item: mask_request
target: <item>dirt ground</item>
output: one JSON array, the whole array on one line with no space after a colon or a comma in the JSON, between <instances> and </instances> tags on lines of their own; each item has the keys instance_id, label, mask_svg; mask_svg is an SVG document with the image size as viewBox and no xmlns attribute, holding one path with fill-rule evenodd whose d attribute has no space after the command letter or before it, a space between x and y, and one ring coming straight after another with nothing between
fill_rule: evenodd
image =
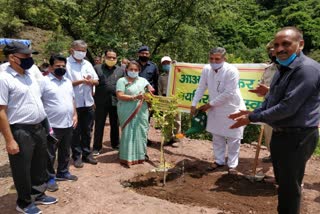
<instances>
[{"instance_id":1,"label":"dirt ground","mask_svg":"<svg viewBox=\"0 0 320 214\"><path fill-rule=\"evenodd\" d=\"M227 175L227 168L222 168L217 171L211 172L206 169L213 160L211 142L207 141L184 139L178 147L165 146L165 158L174 168L169 170L165 187L162 186L162 172L152 172L159 164L160 155L159 148L160 135L159 131L152 128L149 133L149 138L155 142L148 148L149 162L133 166L129 169L122 167L118 162L118 151L111 149L109 139L109 129L106 125L103 153L98 158L98 165L85 164L84 168L78 169L70 165L70 171L80 178L75 182L59 182L59 191L47 195L57 196L59 200L57 204L39 207L45 213L93 213L97 214L112 213L186 213L210 213L214 214L231 213L276 213L277 199L276 189L274 185L263 182L251 182L244 176L252 173L253 162L255 151L255 145L242 145L238 169L241 175ZM320 212L320 158L312 158L308 163L305 175L303 194L302 213L315 214ZM16 193L12 181L8 160L3 141L0 142L0 213L16 213L15 208ZM271 164L260 163L258 169L271 176L272 172ZM267 151L264 147L260 153L260 157L267 156ZM184 173L181 172L184 165Z\"/></svg>"}]
</instances>

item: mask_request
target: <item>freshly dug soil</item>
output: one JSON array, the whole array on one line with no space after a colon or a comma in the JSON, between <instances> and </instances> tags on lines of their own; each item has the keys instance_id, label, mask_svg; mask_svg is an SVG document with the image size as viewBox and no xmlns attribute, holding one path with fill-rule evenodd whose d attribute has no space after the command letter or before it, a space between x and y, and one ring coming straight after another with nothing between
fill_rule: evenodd
<instances>
[{"instance_id":1,"label":"freshly dug soil","mask_svg":"<svg viewBox=\"0 0 320 214\"><path fill-rule=\"evenodd\" d=\"M220 210L232 213L276 213L277 197L276 187L272 184L268 184L264 182L253 182L243 175L230 175L226 172L226 168L220 168L216 171L212 172L207 170L209 163L202 161L193 161L185 160L185 170L182 174L182 161L178 163L175 167L167 172L166 185L163 187L163 172L149 172L146 174L138 176L129 180L129 183L123 183L124 186L128 186L140 194L156 197L176 203L207 207L214 207Z\"/></svg>"}]
</instances>

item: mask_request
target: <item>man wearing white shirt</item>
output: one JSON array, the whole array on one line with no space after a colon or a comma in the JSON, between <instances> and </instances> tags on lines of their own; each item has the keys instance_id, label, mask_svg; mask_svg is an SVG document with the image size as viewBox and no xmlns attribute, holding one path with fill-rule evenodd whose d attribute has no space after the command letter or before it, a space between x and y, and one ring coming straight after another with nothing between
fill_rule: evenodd
<instances>
[{"instance_id":1,"label":"man wearing white shirt","mask_svg":"<svg viewBox=\"0 0 320 214\"><path fill-rule=\"evenodd\" d=\"M49 74L44 79L41 85L42 97L43 104L48 117L49 123L53 130L53 134L59 141L58 143L54 144L48 141L48 151L49 157L47 170L49 177L47 184L49 191L55 191L59 188L55 181L56 180L67 180L76 181L77 177L69 173L70 147L71 147L73 128L77 127L77 115L74 102L74 96L73 87L71 81L64 77L66 64L66 58L59 55L52 55L50 58ZM56 157L56 150L58 150L58 162L57 173L55 173L54 165Z\"/></svg>"},{"instance_id":2,"label":"man wearing white shirt","mask_svg":"<svg viewBox=\"0 0 320 214\"><path fill-rule=\"evenodd\" d=\"M52 204L58 201L56 198L45 195L47 174L46 172L47 160L47 146L46 131L44 126L44 122L47 116L40 98L41 94L39 85L32 73L32 66L34 62L31 54L35 52L31 50L26 46L17 42L12 42L4 47L3 51L9 62L9 66L6 66L5 70L0 73L0 132L2 132L6 142L6 148L9 155L9 159L13 178L18 197L16 210L22 213L27 213L40 214L41 210L35 204Z\"/></svg>"},{"instance_id":3,"label":"man wearing white shirt","mask_svg":"<svg viewBox=\"0 0 320 214\"><path fill-rule=\"evenodd\" d=\"M43 76L41 72L38 67L34 64L33 64L30 69L27 70L34 76L34 78L38 81L36 82L41 83L42 79L43 81ZM5 70L6 70L7 67L11 65L10 64L9 62L6 62L0 65L0 71Z\"/></svg>"},{"instance_id":4,"label":"man wearing white shirt","mask_svg":"<svg viewBox=\"0 0 320 214\"><path fill-rule=\"evenodd\" d=\"M192 116L196 114L196 106L199 101L202 101L202 97L205 91L208 89L209 97L209 103L201 106L198 110L203 111L208 111L207 130L208 132L212 133L213 139L213 146L215 161L212 165L212 170L225 165L225 160L226 146L228 151L227 155L228 159L227 163L230 174L235 174L237 173L236 169L238 162L240 147L240 142L243 136L243 127L241 128L230 130L229 127L233 124L232 120L227 118L229 114L237 111L246 109L244 102L241 96L238 84L239 78L239 73L237 68L224 61L225 59L226 49L219 47L212 49L209 54L209 60L210 64L205 65L202 72L198 88L195 93L190 112Z\"/></svg>"},{"instance_id":5,"label":"man wearing white shirt","mask_svg":"<svg viewBox=\"0 0 320 214\"><path fill-rule=\"evenodd\" d=\"M94 118L94 100L92 94L92 86L98 85L98 77L93 67L90 62L84 59L86 55L87 48L87 44L82 40L75 40L72 44L70 48L71 54L67 59L67 70L66 77L71 80L73 85L75 96L75 100L78 117L78 125L73 133L72 146L71 144L72 152L72 157L74 161L74 166L78 168L84 167L82 161L92 164L97 164L97 161L93 157L91 153L90 147L91 137L91 129Z\"/></svg>"}]
</instances>

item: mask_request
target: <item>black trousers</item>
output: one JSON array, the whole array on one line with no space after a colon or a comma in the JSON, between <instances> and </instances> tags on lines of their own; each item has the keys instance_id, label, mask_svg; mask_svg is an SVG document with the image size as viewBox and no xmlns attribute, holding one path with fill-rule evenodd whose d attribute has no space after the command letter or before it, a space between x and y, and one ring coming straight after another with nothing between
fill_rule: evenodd
<instances>
[{"instance_id":1,"label":"black trousers","mask_svg":"<svg viewBox=\"0 0 320 214\"><path fill-rule=\"evenodd\" d=\"M93 150L95 150L100 151L102 148L103 136L106 118L109 114L110 129L110 133L111 145L114 148L118 146L119 144L119 125L117 112L117 108L116 106L96 105L95 125L94 138Z\"/></svg>"},{"instance_id":2,"label":"black trousers","mask_svg":"<svg viewBox=\"0 0 320 214\"><path fill-rule=\"evenodd\" d=\"M270 146L275 178L279 185L278 192L278 212L281 214L297 214L300 212L301 190L301 186L305 171L306 163L313 153L316 147L319 138L318 127L298 131L286 132L277 132L273 131Z\"/></svg>"},{"instance_id":3,"label":"black trousers","mask_svg":"<svg viewBox=\"0 0 320 214\"><path fill-rule=\"evenodd\" d=\"M23 208L27 206L32 202L31 195L35 197L40 195L44 193L46 189L47 174L46 170L47 166L47 161L48 157L47 150L47 144L46 133L45 129L41 124L33 125L28 125L16 124L11 126L12 135L19 146L20 153L13 155L9 155L10 166L11 166L13 180L18 194L17 204Z\"/></svg>"},{"instance_id":4,"label":"black trousers","mask_svg":"<svg viewBox=\"0 0 320 214\"><path fill-rule=\"evenodd\" d=\"M94 111L93 107L79 107L81 108L77 108L78 120L78 124L76 128L74 129L73 134L71 147L72 149L72 158L75 160L80 159L82 154L82 158L85 158L91 154L90 148L91 136L91 131L92 125L94 118Z\"/></svg>"},{"instance_id":5,"label":"black trousers","mask_svg":"<svg viewBox=\"0 0 320 214\"><path fill-rule=\"evenodd\" d=\"M68 128L53 128L54 133L54 137L55 137L60 141L56 144L51 143L53 142L48 142L48 157L49 155L48 162L47 170L48 172L49 178L54 178L56 174L55 172L54 165L56 157L56 152L58 149L58 161L57 174L62 174L68 172L70 157L70 151L72 139L73 130L73 126Z\"/></svg>"}]
</instances>

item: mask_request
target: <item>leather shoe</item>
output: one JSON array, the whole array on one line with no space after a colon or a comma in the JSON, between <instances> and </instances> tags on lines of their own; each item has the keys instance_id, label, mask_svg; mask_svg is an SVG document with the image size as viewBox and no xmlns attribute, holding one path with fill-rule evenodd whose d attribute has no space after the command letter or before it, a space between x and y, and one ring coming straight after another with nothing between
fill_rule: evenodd
<instances>
[{"instance_id":1,"label":"leather shoe","mask_svg":"<svg viewBox=\"0 0 320 214\"><path fill-rule=\"evenodd\" d=\"M81 159L79 157L78 159L74 161L74 166L77 168L82 168L83 167L83 163Z\"/></svg>"},{"instance_id":2,"label":"leather shoe","mask_svg":"<svg viewBox=\"0 0 320 214\"><path fill-rule=\"evenodd\" d=\"M99 162L91 155L90 155L86 157L81 158L83 159L81 160L86 163L89 163L95 165Z\"/></svg>"}]
</instances>

